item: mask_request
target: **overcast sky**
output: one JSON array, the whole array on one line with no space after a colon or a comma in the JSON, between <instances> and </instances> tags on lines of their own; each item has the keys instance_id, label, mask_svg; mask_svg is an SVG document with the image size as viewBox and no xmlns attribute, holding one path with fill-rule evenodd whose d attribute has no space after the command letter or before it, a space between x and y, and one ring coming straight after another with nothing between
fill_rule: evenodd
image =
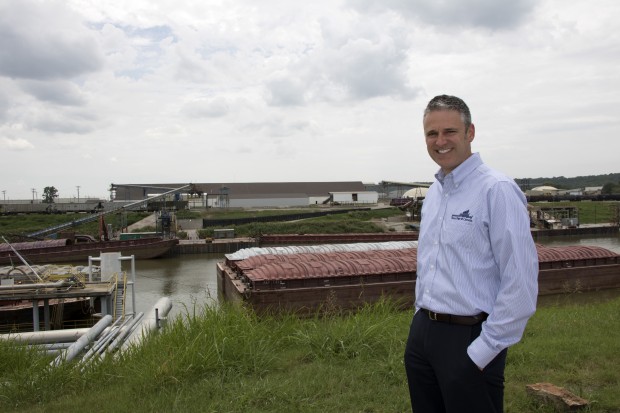
<instances>
[{"instance_id":1,"label":"overcast sky","mask_svg":"<svg viewBox=\"0 0 620 413\"><path fill-rule=\"evenodd\" d=\"M616 0L444 0L319 0L307 1L275 0L138 0L126 1L72 0L56 1L0 0L0 189L5 199L33 199L32 187L40 199L45 186L56 186L61 197L87 196L109 197L110 183L328 181L431 181L437 168L426 153L421 122L422 109L433 96L445 93L460 96L469 104L477 131L473 146L485 162L515 178L594 175L620 172L620 3Z\"/></svg>"}]
</instances>

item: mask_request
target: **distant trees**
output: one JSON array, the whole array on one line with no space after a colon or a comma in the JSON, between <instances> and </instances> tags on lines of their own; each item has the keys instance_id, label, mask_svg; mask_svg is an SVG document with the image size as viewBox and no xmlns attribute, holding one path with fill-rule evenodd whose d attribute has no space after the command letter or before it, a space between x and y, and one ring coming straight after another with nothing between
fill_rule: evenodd
<instances>
[{"instance_id":1,"label":"distant trees","mask_svg":"<svg viewBox=\"0 0 620 413\"><path fill-rule=\"evenodd\" d=\"M539 186L548 186L553 187L557 189L570 189L568 188L567 188L563 185L557 182L550 181L546 181L541 185Z\"/></svg>"},{"instance_id":2,"label":"distant trees","mask_svg":"<svg viewBox=\"0 0 620 413\"><path fill-rule=\"evenodd\" d=\"M58 198L58 190L53 186L48 186L44 188L43 193L43 201L46 203L50 204L54 203L54 198Z\"/></svg>"},{"instance_id":3,"label":"distant trees","mask_svg":"<svg viewBox=\"0 0 620 413\"><path fill-rule=\"evenodd\" d=\"M608 182L603 185L601 192L603 194L620 194L620 182L618 183Z\"/></svg>"},{"instance_id":4,"label":"distant trees","mask_svg":"<svg viewBox=\"0 0 620 413\"><path fill-rule=\"evenodd\" d=\"M607 183L615 183L620 182L620 173L611 173L609 174L580 176L569 178L563 176L555 177L523 178L519 181L527 180L531 183L531 187L545 185L549 185L561 189L571 189L602 186Z\"/></svg>"}]
</instances>

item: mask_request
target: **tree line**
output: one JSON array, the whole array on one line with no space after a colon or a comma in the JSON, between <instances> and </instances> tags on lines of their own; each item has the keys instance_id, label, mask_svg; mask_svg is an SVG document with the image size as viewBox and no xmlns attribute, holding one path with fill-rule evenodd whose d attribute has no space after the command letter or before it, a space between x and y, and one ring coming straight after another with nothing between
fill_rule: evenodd
<instances>
[{"instance_id":1,"label":"tree line","mask_svg":"<svg viewBox=\"0 0 620 413\"><path fill-rule=\"evenodd\" d=\"M552 186L559 189L575 189L589 187L603 187L602 194L616 194L620 193L620 173L609 173L611 174L593 175L572 177L568 178L563 176L556 177L522 178L515 180L520 187L525 190L539 186Z\"/></svg>"}]
</instances>

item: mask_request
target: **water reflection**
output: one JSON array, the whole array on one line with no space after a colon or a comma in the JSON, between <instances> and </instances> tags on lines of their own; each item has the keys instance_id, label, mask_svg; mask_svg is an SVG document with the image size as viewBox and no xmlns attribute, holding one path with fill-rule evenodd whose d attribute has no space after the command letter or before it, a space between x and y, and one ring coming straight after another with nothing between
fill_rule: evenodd
<instances>
[{"instance_id":1,"label":"water reflection","mask_svg":"<svg viewBox=\"0 0 620 413\"><path fill-rule=\"evenodd\" d=\"M602 235L597 236L595 235L590 235L588 236L581 236L545 237L538 239L537 243L549 246L567 246L571 245L588 246L596 246L605 248L620 254L620 235L616 236Z\"/></svg>"},{"instance_id":2,"label":"water reflection","mask_svg":"<svg viewBox=\"0 0 620 413\"><path fill-rule=\"evenodd\" d=\"M223 259L223 255L203 254L205 255L185 255L181 257L166 258L153 260L141 260L136 262L136 311L148 311L161 297L166 296L170 298L173 304L170 316L192 312L200 310L204 305L213 305L217 300L216 263Z\"/></svg>"},{"instance_id":3,"label":"water reflection","mask_svg":"<svg viewBox=\"0 0 620 413\"><path fill-rule=\"evenodd\" d=\"M136 303L137 311L147 311L163 296L170 297L173 303L172 317L182 314L198 311L205 305L212 305L217 303L217 292L216 263L224 258L224 254L202 254L152 260L141 260L136 262ZM561 246L572 245L595 246L606 248L620 254L620 237L600 236L572 237L550 237L539 239L538 243L549 246ZM578 293L540 297L538 304L542 306L565 305L571 303L580 303L611 299L620 296L620 289L588 293Z\"/></svg>"}]
</instances>

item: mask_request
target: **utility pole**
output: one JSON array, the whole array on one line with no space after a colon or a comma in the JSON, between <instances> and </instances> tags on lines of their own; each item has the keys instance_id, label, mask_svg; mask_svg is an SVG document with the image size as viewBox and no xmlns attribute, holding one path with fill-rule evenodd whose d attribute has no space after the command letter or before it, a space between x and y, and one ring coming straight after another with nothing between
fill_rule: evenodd
<instances>
[{"instance_id":1,"label":"utility pole","mask_svg":"<svg viewBox=\"0 0 620 413\"><path fill-rule=\"evenodd\" d=\"M6 201L6 190L2 190L3 196L3 201Z\"/></svg>"},{"instance_id":2,"label":"utility pole","mask_svg":"<svg viewBox=\"0 0 620 413\"><path fill-rule=\"evenodd\" d=\"M77 201L79 204L80 200L80 196L79 189L80 191L80 186L78 186L80 185L76 186L77 190Z\"/></svg>"},{"instance_id":3,"label":"utility pole","mask_svg":"<svg viewBox=\"0 0 620 413\"><path fill-rule=\"evenodd\" d=\"M31 188L33 198L33 202L35 199L36 190L35 188Z\"/></svg>"}]
</instances>

